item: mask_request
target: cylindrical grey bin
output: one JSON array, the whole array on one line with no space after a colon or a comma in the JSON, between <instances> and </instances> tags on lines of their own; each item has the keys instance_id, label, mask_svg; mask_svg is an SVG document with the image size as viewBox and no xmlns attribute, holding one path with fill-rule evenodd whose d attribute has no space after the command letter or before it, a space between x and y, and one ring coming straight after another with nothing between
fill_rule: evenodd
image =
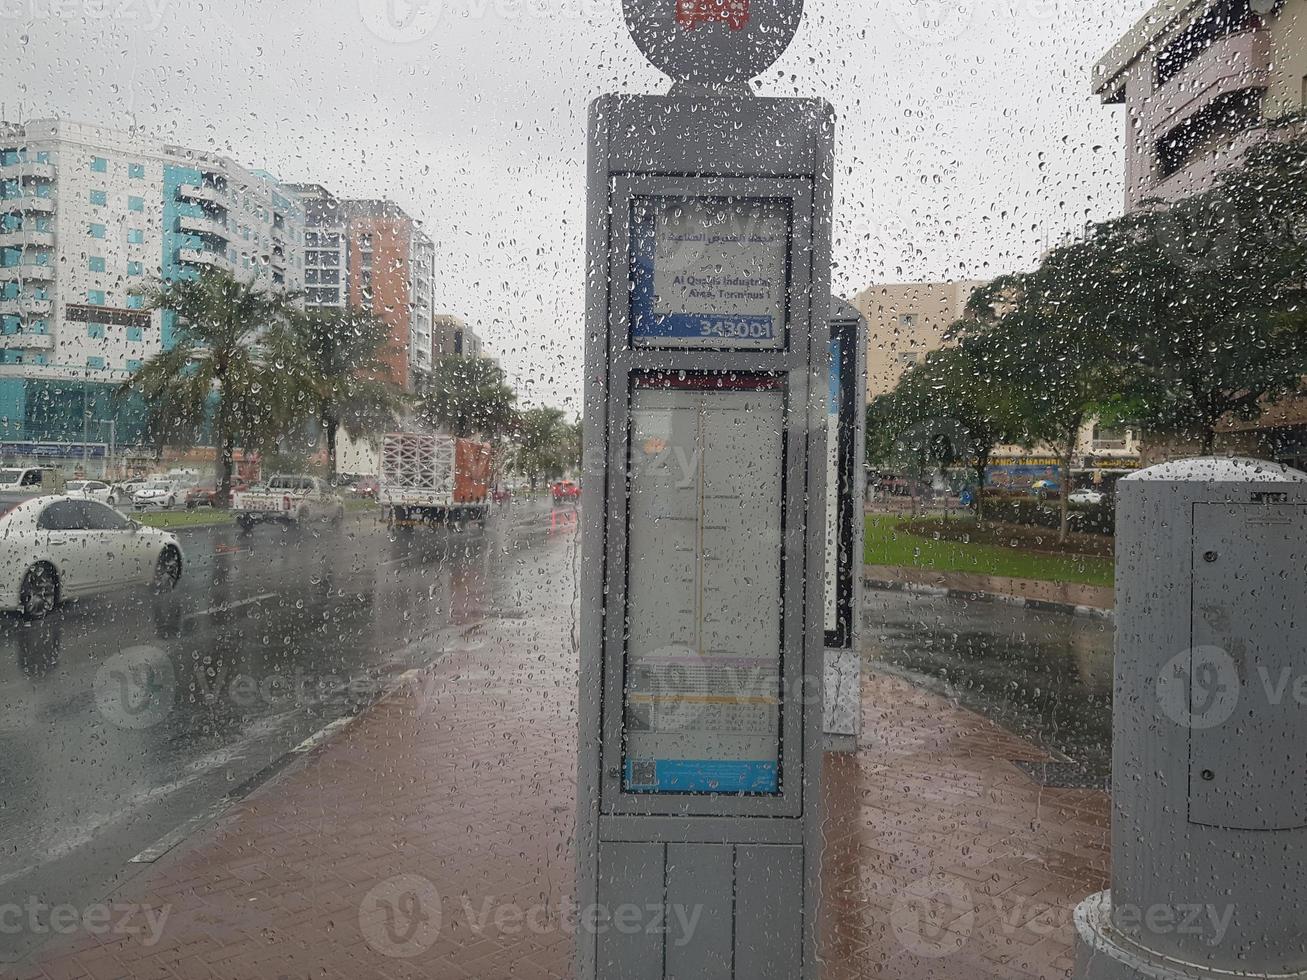
<instances>
[{"instance_id":1,"label":"cylindrical grey bin","mask_svg":"<svg viewBox=\"0 0 1307 980\"><path fill-rule=\"evenodd\" d=\"M1257 460L1204 458L1161 464L1125 478L1118 485L1112 856L1112 889L1087 899L1077 911L1077 975L1085 980L1122 980L1126 978L1307 977L1307 474Z\"/></svg>"}]
</instances>

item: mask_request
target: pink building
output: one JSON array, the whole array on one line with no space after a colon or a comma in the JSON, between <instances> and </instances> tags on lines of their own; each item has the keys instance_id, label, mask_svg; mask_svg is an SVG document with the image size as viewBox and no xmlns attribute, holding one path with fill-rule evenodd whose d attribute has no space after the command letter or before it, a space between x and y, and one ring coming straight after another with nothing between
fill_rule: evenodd
<instances>
[{"instance_id":1,"label":"pink building","mask_svg":"<svg viewBox=\"0 0 1307 980\"><path fill-rule=\"evenodd\" d=\"M1105 103L1125 105L1126 148L1125 209L1134 211L1147 199L1174 201L1207 188L1222 169L1236 164L1246 148L1266 136L1265 121L1302 111L1307 102L1307 0L1160 0L1094 68L1094 89Z\"/></svg>"}]
</instances>

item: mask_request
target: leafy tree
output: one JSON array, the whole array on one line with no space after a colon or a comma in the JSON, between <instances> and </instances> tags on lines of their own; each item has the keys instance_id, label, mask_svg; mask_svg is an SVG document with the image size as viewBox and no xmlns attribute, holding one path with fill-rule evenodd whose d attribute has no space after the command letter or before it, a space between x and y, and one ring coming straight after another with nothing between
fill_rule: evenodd
<instances>
[{"instance_id":1,"label":"leafy tree","mask_svg":"<svg viewBox=\"0 0 1307 980\"><path fill-rule=\"evenodd\" d=\"M1079 306L1112 304L1116 312L1116 327L1129 342L1134 369L1127 395L1137 400L1140 419L1150 431L1172 434L1197 442L1205 455L1212 452L1219 424L1226 418L1255 419L1269 402L1300 391L1307 368L1307 333L1303 317L1307 296L1307 138L1286 142L1272 140L1251 150L1242 165L1224 173L1215 189L1168 206L1150 209L1100 227L1093 259L1095 296L1085 290L1070 299Z\"/></svg>"},{"instance_id":2,"label":"leafy tree","mask_svg":"<svg viewBox=\"0 0 1307 980\"><path fill-rule=\"evenodd\" d=\"M390 326L368 311L356 308L344 310L312 311L289 317L269 341L269 352L278 372L274 394L283 404L278 414L284 417L310 417L326 440L329 478L336 476L338 434L342 430L352 438L370 437L395 424L404 403L402 392L380 376L380 354L390 340Z\"/></svg>"},{"instance_id":3,"label":"leafy tree","mask_svg":"<svg viewBox=\"0 0 1307 980\"><path fill-rule=\"evenodd\" d=\"M893 392L874 401L869 417L869 435L873 424L883 430L875 438L889 438L898 451L941 469L962 464L970 468L977 480L976 504L978 514L983 516L985 475L995 446L1003 441L1019 441L1023 426L1018 395L1002 380L986 373L984 361L967 348L953 347L932 352L924 362L909 369Z\"/></svg>"},{"instance_id":4,"label":"leafy tree","mask_svg":"<svg viewBox=\"0 0 1307 980\"><path fill-rule=\"evenodd\" d=\"M476 357L448 356L437 360L430 375L419 394L418 411L423 420L458 437L480 436L493 440L506 436L513 430L515 420L514 403L516 398L501 367L488 359Z\"/></svg>"},{"instance_id":5,"label":"leafy tree","mask_svg":"<svg viewBox=\"0 0 1307 980\"><path fill-rule=\"evenodd\" d=\"M177 330L174 346L150 358L119 390L122 396L135 392L150 406L151 429L155 440L189 447L199 441L208 422L217 451L216 479L219 501L229 499L236 447L261 448L276 436L285 420L277 415L274 393L275 375L259 358L256 345L268 332L283 328L293 313L290 297L259 290L223 271L207 270L196 278L160 282L147 293L146 308L175 313Z\"/></svg>"},{"instance_id":6,"label":"leafy tree","mask_svg":"<svg viewBox=\"0 0 1307 980\"><path fill-rule=\"evenodd\" d=\"M1054 250L1035 272L1005 276L976 291L968 305L969 320L962 329L963 346L984 378L1001 379L1016 396L1014 403L1026 441L1052 445L1061 465L1060 540L1065 540L1069 531L1069 493L1071 472L1080 432L1087 419L1111 413L1126 383L1122 340L1114 331L1115 313L1103 303L1078 304L1067 300L1093 293L1094 273L1090 259L1098 244L1087 241Z\"/></svg>"}]
</instances>

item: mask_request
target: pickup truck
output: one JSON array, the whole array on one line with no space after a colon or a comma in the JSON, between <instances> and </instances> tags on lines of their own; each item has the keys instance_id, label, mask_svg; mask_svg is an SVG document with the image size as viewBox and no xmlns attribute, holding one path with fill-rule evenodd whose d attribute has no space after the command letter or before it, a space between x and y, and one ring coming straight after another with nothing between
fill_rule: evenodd
<instances>
[{"instance_id":1,"label":"pickup truck","mask_svg":"<svg viewBox=\"0 0 1307 980\"><path fill-rule=\"evenodd\" d=\"M0 493L19 493L31 495L46 494L60 494L64 492L66 483L62 472L56 469L39 467L0 467Z\"/></svg>"},{"instance_id":2,"label":"pickup truck","mask_svg":"<svg viewBox=\"0 0 1307 980\"><path fill-rule=\"evenodd\" d=\"M314 521L328 521L337 525L343 522L345 510L343 501L325 481L306 475L275 475L265 483L233 494L231 508L237 523L245 531L260 522L276 522L298 526Z\"/></svg>"}]
</instances>

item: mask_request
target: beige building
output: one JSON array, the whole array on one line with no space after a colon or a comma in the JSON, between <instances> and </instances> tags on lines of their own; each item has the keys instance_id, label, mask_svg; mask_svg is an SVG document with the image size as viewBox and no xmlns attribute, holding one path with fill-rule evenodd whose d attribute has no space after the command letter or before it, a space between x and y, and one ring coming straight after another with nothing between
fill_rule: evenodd
<instances>
[{"instance_id":1,"label":"beige building","mask_svg":"<svg viewBox=\"0 0 1307 980\"><path fill-rule=\"evenodd\" d=\"M449 314L438 314L433 318L432 339L432 358L433 362L447 356L459 356L480 357L485 356L482 340L461 317Z\"/></svg>"},{"instance_id":2,"label":"beige building","mask_svg":"<svg viewBox=\"0 0 1307 980\"><path fill-rule=\"evenodd\" d=\"M1147 198L1175 201L1208 188L1221 170L1236 165L1248 147L1267 136L1265 121L1303 110L1307 103L1307 0L1161 0L1095 65L1093 88L1105 103L1124 105L1126 209L1135 211Z\"/></svg>"},{"instance_id":3,"label":"beige building","mask_svg":"<svg viewBox=\"0 0 1307 980\"><path fill-rule=\"evenodd\" d=\"M950 326L962 317L971 294L982 282L969 280L945 283L909 283L876 285L863 290L850 301L868 321L868 400L892 391L908 367L923 360L928 353L945 345L945 334Z\"/></svg>"}]
</instances>

